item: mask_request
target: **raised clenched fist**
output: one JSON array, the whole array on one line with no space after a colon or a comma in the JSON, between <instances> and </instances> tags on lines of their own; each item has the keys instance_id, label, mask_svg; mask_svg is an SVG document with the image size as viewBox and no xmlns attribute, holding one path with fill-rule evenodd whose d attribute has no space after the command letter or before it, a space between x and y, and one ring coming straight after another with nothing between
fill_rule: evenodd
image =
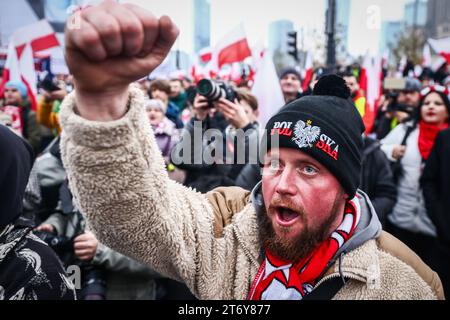
<instances>
[{"instance_id":1,"label":"raised clenched fist","mask_svg":"<svg viewBox=\"0 0 450 320\"><path fill-rule=\"evenodd\" d=\"M80 99L96 96L97 100L102 97L113 97L124 93L130 83L147 75L151 72L165 59L178 35L179 30L166 15L158 19L149 12L137 6L130 4L119 4L114 1L105 1L99 5L86 8L79 12L79 24L75 27L69 23L66 28L65 35L66 60L70 70L74 77L75 88Z\"/></svg>"}]
</instances>

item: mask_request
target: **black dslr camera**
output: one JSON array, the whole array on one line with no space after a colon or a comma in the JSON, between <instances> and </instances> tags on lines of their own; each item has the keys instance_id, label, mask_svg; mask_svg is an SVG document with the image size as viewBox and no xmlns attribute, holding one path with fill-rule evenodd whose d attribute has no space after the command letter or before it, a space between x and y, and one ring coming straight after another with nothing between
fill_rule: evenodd
<instances>
[{"instance_id":1,"label":"black dslr camera","mask_svg":"<svg viewBox=\"0 0 450 320\"><path fill-rule=\"evenodd\" d=\"M232 102L234 102L237 97L235 90L224 82L222 81L214 81L207 79L203 79L198 82L197 87L197 92L201 95L208 99L209 104L208 107L212 107L213 102L215 102L222 98L224 98Z\"/></svg>"},{"instance_id":2,"label":"black dslr camera","mask_svg":"<svg viewBox=\"0 0 450 320\"><path fill-rule=\"evenodd\" d=\"M412 119L410 118L414 116L416 109L414 106L403 104L398 102L398 92L390 92L388 95L389 103L387 107L387 111L390 112L396 112L396 111L400 112L404 112L408 114L408 119Z\"/></svg>"}]
</instances>

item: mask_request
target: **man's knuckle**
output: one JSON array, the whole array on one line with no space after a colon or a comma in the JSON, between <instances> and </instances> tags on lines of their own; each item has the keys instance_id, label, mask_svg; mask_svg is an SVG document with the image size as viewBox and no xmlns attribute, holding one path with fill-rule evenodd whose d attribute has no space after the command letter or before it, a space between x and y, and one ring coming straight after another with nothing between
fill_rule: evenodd
<instances>
[{"instance_id":1,"label":"man's knuckle","mask_svg":"<svg viewBox=\"0 0 450 320\"><path fill-rule=\"evenodd\" d=\"M97 33L92 30L87 30L85 29L81 37L80 42L83 45L89 47L96 45L100 41L99 36Z\"/></svg>"},{"instance_id":2,"label":"man's knuckle","mask_svg":"<svg viewBox=\"0 0 450 320\"><path fill-rule=\"evenodd\" d=\"M142 25L136 22L132 21L127 21L129 22L123 22L121 28L123 33L128 36L137 37L142 33Z\"/></svg>"},{"instance_id":3,"label":"man's knuckle","mask_svg":"<svg viewBox=\"0 0 450 320\"><path fill-rule=\"evenodd\" d=\"M120 35L120 27L115 23L111 21L108 21L103 23L101 31L102 36L109 38L114 38Z\"/></svg>"}]
</instances>

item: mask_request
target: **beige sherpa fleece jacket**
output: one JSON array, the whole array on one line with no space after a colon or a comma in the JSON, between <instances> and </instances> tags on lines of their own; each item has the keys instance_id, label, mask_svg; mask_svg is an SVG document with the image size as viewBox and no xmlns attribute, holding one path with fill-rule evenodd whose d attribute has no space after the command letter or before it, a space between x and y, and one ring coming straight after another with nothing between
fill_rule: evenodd
<instances>
[{"instance_id":1,"label":"beige sherpa fleece jacket","mask_svg":"<svg viewBox=\"0 0 450 320\"><path fill-rule=\"evenodd\" d=\"M249 199L249 193L239 188L220 188L205 195L169 180L160 151L157 146L143 107L143 97L138 89L130 87L129 110L123 118L110 122L94 122L77 116L73 93L64 100L60 116L63 128L61 144L62 159L67 171L70 185L79 208L87 215L91 229L97 234L99 241L114 249L146 264L158 272L185 283L199 299L245 299L262 259L257 227L256 212ZM431 299L442 298L442 288L438 277L416 256L400 242L384 233L379 239L370 241L345 256L341 265L344 276L352 279L336 294L335 299ZM325 278L338 276L338 265L330 269Z\"/></svg>"}]
</instances>

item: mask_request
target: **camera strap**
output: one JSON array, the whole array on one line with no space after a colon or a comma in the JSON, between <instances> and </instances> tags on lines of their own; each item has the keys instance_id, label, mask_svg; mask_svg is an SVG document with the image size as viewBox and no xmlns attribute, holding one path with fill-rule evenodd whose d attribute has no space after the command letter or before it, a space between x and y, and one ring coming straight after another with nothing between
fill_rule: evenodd
<instances>
[{"instance_id":1,"label":"camera strap","mask_svg":"<svg viewBox=\"0 0 450 320\"><path fill-rule=\"evenodd\" d=\"M407 126L407 129L404 137L401 143L401 146L405 146L406 144L406 142L408 138L411 133L415 128L415 126L413 125L409 126Z\"/></svg>"}]
</instances>

